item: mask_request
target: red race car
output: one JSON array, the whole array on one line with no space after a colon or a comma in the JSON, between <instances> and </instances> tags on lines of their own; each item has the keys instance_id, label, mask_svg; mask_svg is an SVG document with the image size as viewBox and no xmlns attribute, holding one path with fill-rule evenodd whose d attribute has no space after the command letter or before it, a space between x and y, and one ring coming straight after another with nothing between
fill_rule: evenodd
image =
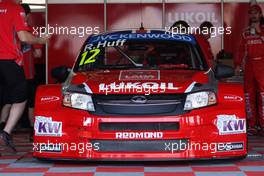
<instances>
[{"instance_id":1,"label":"red race car","mask_svg":"<svg viewBox=\"0 0 264 176\"><path fill-rule=\"evenodd\" d=\"M76 61L65 82L62 84L39 86L36 97L34 135L34 157L48 159L107 160L167 160L190 159L213 159L243 157L247 156L247 144L244 91L241 84L220 81L233 75L233 68L220 64L213 70L208 63L209 50L203 47L202 42L195 35L178 35L156 30L146 32L132 31L121 31L90 36L85 42ZM55 73L55 77L60 77L61 75Z\"/></svg>"}]
</instances>

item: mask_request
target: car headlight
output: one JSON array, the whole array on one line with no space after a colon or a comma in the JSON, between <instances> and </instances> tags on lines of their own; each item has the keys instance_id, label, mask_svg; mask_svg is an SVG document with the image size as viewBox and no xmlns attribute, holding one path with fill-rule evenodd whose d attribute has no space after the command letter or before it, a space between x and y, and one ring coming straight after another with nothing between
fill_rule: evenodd
<instances>
[{"instance_id":1,"label":"car headlight","mask_svg":"<svg viewBox=\"0 0 264 176\"><path fill-rule=\"evenodd\" d=\"M63 105L65 106L74 108L78 109L91 111L95 111L94 105L92 99L93 98L89 95L77 93L72 93L66 92L65 94L64 92Z\"/></svg>"},{"instance_id":2,"label":"car headlight","mask_svg":"<svg viewBox=\"0 0 264 176\"><path fill-rule=\"evenodd\" d=\"M215 93L210 91L206 91L202 92L198 92L190 94L187 95L186 101L184 106L184 110L190 110L204 107L212 105L217 103L217 101Z\"/></svg>"}]
</instances>

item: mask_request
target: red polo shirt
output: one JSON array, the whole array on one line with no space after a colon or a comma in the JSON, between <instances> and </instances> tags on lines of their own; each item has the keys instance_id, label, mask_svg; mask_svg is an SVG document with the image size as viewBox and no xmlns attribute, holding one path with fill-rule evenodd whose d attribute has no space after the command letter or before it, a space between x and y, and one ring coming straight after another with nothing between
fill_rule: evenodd
<instances>
[{"instance_id":1,"label":"red polo shirt","mask_svg":"<svg viewBox=\"0 0 264 176\"><path fill-rule=\"evenodd\" d=\"M17 32L22 31L29 31L28 25L27 24L25 20L25 15L24 11L21 6L15 3L11 0L0 0L0 60L15 60L18 62L22 60L22 54L20 48L20 43L16 34Z\"/></svg>"}]
</instances>

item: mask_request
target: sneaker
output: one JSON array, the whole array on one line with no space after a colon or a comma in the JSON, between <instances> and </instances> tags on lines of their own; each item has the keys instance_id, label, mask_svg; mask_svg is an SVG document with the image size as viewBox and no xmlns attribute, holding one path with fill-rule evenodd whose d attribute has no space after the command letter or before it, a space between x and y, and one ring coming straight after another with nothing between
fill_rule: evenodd
<instances>
[{"instance_id":1,"label":"sneaker","mask_svg":"<svg viewBox=\"0 0 264 176\"><path fill-rule=\"evenodd\" d=\"M6 124L5 122L1 122L0 125L0 130L3 130Z\"/></svg>"},{"instance_id":2,"label":"sneaker","mask_svg":"<svg viewBox=\"0 0 264 176\"><path fill-rule=\"evenodd\" d=\"M250 136L254 136L258 134L258 129L257 131L256 127L249 127L247 131L247 134Z\"/></svg>"},{"instance_id":3,"label":"sneaker","mask_svg":"<svg viewBox=\"0 0 264 176\"><path fill-rule=\"evenodd\" d=\"M0 145L4 145L8 147L14 151L14 152L18 152L17 151L14 144L12 139L10 135L6 132L2 130L0 132Z\"/></svg>"}]
</instances>

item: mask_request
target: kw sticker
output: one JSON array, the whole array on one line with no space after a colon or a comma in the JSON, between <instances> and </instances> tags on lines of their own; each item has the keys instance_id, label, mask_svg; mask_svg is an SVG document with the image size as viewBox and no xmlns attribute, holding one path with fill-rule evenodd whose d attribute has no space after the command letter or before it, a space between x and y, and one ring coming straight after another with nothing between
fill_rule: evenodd
<instances>
[{"instance_id":1,"label":"kw sticker","mask_svg":"<svg viewBox=\"0 0 264 176\"><path fill-rule=\"evenodd\" d=\"M217 126L220 135L237 134L246 133L246 120L244 119L239 119L235 116L237 115L218 115L217 118Z\"/></svg>"}]
</instances>

